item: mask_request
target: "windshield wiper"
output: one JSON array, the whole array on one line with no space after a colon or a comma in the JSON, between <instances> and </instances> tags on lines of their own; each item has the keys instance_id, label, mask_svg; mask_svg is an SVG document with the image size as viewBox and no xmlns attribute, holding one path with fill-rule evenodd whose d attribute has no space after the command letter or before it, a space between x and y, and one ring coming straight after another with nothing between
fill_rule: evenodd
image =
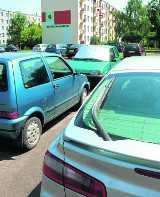
<instances>
[{"instance_id":1,"label":"windshield wiper","mask_svg":"<svg viewBox=\"0 0 160 197\"><path fill-rule=\"evenodd\" d=\"M75 61L87 61L98 62L102 62L103 60L96 59L90 58L74 58Z\"/></svg>"},{"instance_id":2,"label":"windshield wiper","mask_svg":"<svg viewBox=\"0 0 160 197\"><path fill-rule=\"evenodd\" d=\"M104 100L114 82L115 78L115 76L111 78L110 82L106 85L104 89L98 98L92 109L92 118L94 123L100 134L105 141L111 141L111 138L110 137L101 125L97 117L97 112L100 108L101 107Z\"/></svg>"}]
</instances>

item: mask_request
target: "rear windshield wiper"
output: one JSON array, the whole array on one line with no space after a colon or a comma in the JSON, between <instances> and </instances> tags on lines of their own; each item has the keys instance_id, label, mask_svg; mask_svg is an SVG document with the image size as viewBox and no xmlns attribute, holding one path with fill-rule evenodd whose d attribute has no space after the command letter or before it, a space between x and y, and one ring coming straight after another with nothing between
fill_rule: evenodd
<instances>
[{"instance_id":1,"label":"rear windshield wiper","mask_svg":"<svg viewBox=\"0 0 160 197\"><path fill-rule=\"evenodd\" d=\"M115 78L115 77L116 76L112 77L108 84L107 84L102 92L99 96L97 100L92 109L92 118L94 123L100 134L105 141L111 141L111 138L110 137L101 125L97 117L97 112L100 108L103 102L103 101L106 97L106 96L108 93L110 89L114 82Z\"/></svg>"}]
</instances>

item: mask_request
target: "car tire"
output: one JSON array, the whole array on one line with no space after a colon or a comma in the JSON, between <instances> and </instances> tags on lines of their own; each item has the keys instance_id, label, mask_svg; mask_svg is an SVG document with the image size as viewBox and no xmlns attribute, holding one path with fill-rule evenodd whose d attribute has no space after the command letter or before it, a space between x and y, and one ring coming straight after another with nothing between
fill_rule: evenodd
<instances>
[{"instance_id":1,"label":"car tire","mask_svg":"<svg viewBox=\"0 0 160 197\"><path fill-rule=\"evenodd\" d=\"M79 103L77 105L78 108L84 103L88 95L88 92L86 88L83 88L80 99Z\"/></svg>"},{"instance_id":2,"label":"car tire","mask_svg":"<svg viewBox=\"0 0 160 197\"><path fill-rule=\"evenodd\" d=\"M29 150L33 149L38 143L42 132L42 125L40 119L36 117L32 117L28 119L25 123L22 130L22 144L24 149Z\"/></svg>"}]
</instances>

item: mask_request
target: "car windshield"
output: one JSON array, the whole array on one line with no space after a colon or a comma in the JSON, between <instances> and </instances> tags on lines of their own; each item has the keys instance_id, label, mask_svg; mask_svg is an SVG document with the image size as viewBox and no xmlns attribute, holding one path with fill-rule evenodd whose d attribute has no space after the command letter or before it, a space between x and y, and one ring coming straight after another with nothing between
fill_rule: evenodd
<instances>
[{"instance_id":1,"label":"car windshield","mask_svg":"<svg viewBox=\"0 0 160 197\"><path fill-rule=\"evenodd\" d=\"M95 60L104 61L108 62L110 57L109 52L109 48L101 47L86 46L81 48L80 49L76 54L74 57L74 60L80 59L83 60L81 59L86 60L91 60L89 61L93 60L93 61Z\"/></svg>"},{"instance_id":2,"label":"car windshield","mask_svg":"<svg viewBox=\"0 0 160 197\"><path fill-rule=\"evenodd\" d=\"M159 130L160 124L160 101L159 97L160 93L160 75L155 73L149 74L145 73L133 73L131 74L118 74L114 76L108 76L105 80L101 81L101 83L97 89L93 93L91 97L80 110L76 119L75 124L80 127L93 130L99 135L104 138L102 135L103 132L107 134L112 140L131 139L148 142L160 144ZM109 83L110 86L108 91L104 91ZM112 82L113 77L115 78Z\"/></svg>"}]
</instances>

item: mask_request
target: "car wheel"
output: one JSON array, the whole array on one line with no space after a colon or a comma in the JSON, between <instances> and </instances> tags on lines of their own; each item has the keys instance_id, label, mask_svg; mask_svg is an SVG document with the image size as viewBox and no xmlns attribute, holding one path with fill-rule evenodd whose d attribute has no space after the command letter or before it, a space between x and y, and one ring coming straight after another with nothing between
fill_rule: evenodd
<instances>
[{"instance_id":1,"label":"car wheel","mask_svg":"<svg viewBox=\"0 0 160 197\"><path fill-rule=\"evenodd\" d=\"M88 92L86 88L83 88L80 99L79 104L78 102L77 107L80 107L85 101L88 95Z\"/></svg>"},{"instance_id":2,"label":"car wheel","mask_svg":"<svg viewBox=\"0 0 160 197\"><path fill-rule=\"evenodd\" d=\"M38 144L42 131L42 125L40 119L36 117L32 117L28 119L25 123L22 130L22 143L24 148L28 150L32 149Z\"/></svg>"}]
</instances>

